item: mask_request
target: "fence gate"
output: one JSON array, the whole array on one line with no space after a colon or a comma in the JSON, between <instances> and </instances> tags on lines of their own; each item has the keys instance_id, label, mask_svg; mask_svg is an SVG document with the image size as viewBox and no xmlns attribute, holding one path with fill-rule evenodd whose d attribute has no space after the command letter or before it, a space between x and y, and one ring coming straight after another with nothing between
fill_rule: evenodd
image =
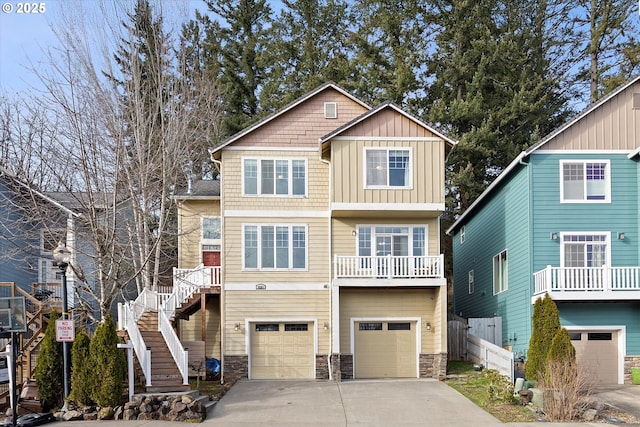
<instances>
[{"instance_id":1,"label":"fence gate","mask_svg":"<svg viewBox=\"0 0 640 427\"><path fill-rule=\"evenodd\" d=\"M467 360L467 338L468 328L465 322L458 320L450 320L448 323L447 346L448 360Z\"/></svg>"},{"instance_id":2,"label":"fence gate","mask_svg":"<svg viewBox=\"0 0 640 427\"><path fill-rule=\"evenodd\" d=\"M497 346L502 347L502 317L492 317L490 318L468 318L469 328L469 333L479 338L489 342Z\"/></svg>"}]
</instances>

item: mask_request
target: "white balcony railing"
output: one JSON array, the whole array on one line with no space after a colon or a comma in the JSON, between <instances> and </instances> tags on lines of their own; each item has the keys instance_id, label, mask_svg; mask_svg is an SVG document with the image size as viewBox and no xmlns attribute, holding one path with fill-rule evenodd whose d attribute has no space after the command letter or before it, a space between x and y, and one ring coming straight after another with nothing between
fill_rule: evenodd
<instances>
[{"instance_id":1,"label":"white balcony railing","mask_svg":"<svg viewBox=\"0 0 640 427\"><path fill-rule=\"evenodd\" d=\"M572 294L583 297L588 294L598 295L605 295L612 300L618 296L622 299L635 298L640 299L640 267L611 267L607 266L597 267L556 267L548 266L543 270L534 273L534 295L550 293L554 298L554 294L558 295L563 294L568 296Z\"/></svg>"},{"instance_id":2,"label":"white balcony railing","mask_svg":"<svg viewBox=\"0 0 640 427\"><path fill-rule=\"evenodd\" d=\"M430 278L444 278L444 257L442 254L437 256L347 256L334 256L334 277L338 279L341 278L353 278L357 279L374 278L401 279Z\"/></svg>"}]
</instances>

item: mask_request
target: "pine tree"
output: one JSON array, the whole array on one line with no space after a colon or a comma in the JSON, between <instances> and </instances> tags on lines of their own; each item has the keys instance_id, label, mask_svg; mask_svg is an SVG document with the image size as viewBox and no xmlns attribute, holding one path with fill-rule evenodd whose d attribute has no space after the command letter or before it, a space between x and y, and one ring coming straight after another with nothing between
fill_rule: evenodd
<instances>
[{"instance_id":1,"label":"pine tree","mask_svg":"<svg viewBox=\"0 0 640 427\"><path fill-rule=\"evenodd\" d=\"M532 319L532 334L531 334L525 367L525 374L528 379L535 380L542 378L544 376L549 350L552 344L553 340L560 328L559 312L555 303L547 293L544 298L535 301ZM562 344L559 341L558 345Z\"/></svg>"},{"instance_id":2,"label":"pine tree","mask_svg":"<svg viewBox=\"0 0 640 427\"><path fill-rule=\"evenodd\" d=\"M575 348L572 345L568 331L564 328L560 328L556 333L549 348L546 361L546 366L549 366L551 362L556 362L572 364L575 362L576 356Z\"/></svg>"},{"instance_id":3,"label":"pine tree","mask_svg":"<svg viewBox=\"0 0 640 427\"><path fill-rule=\"evenodd\" d=\"M91 397L91 391L96 381L94 373L94 367L91 362L90 353L90 339L84 329L79 329L76 334L71 350L72 361L71 372L71 386L70 399L82 405L87 406L93 404Z\"/></svg>"},{"instance_id":4,"label":"pine tree","mask_svg":"<svg viewBox=\"0 0 640 427\"><path fill-rule=\"evenodd\" d=\"M98 326L92 339L90 345L90 362L93 367L93 373L97 381L93 383L90 397L98 406L115 406L121 403L124 386L124 381L126 373L126 361L121 350L116 347L119 342L114 322L108 314Z\"/></svg>"},{"instance_id":5,"label":"pine tree","mask_svg":"<svg viewBox=\"0 0 640 427\"><path fill-rule=\"evenodd\" d=\"M56 341L56 321L59 317L58 312L54 311L50 315L49 320L36 362L35 376L38 393L39 398L44 401L46 407L51 408L58 407L62 404L63 398L63 360L62 343Z\"/></svg>"}]
</instances>

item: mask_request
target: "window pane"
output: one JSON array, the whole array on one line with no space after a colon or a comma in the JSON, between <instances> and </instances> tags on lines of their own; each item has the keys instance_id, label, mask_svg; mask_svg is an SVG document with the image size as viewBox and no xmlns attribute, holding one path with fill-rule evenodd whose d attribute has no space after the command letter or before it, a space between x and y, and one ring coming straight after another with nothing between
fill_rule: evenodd
<instances>
[{"instance_id":1,"label":"window pane","mask_svg":"<svg viewBox=\"0 0 640 427\"><path fill-rule=\"evenodd\" d=\"M308 331L308 324L295 324L285 323L285 327L284 330L287 331Z\"/></svg>"},{"instance_id":2,"label":"window pane","mask_svg":"<svg viewBox=\"0 0 640 427\"><path fill-rule=\"evenodd\" d=\"M286 160L276 160L276 194L282 194L286 195L289 193L288 184L289 180L288 161Z\"/></svg>"},{"instance_id":3,"label":"window pane","mask_svg":"<svg viewBox=\"0 0 640 427\"><path fill-rule=\"evenodd\" d=\"M258 236L257 227L253 226L246 226L245 229L244 243L245 251L245 268L258 268Z\"/></svg>"},{"instance_id":4,"label":"window pane","mask_svg":"<svg viewBox=\"0 0 640 427\"><path fill-rule=\"evenodd\" d=\"M257 171L258 167L257 160L244 160L244 188L245 194L250 195L257 195Z\"/></svg>"},{"instance_id":5,"label":"window pane","mask_svg":"<svg viewBox=\"0 0 640 427\"><path fill-rule=\"evenodd\" d=\"M584 200L584 178L583 165L574 163L565 163L563 166L563 183L564 199L571 200Z\"/></svg>"},{"instance_id":6,"label":"window pane","mask_svg":"<svg viewBox=\"0 0 640 427\"><path fill-rule=\"evenodd\" d=\"M365 323L359 323L359 330L362 331L381 331L382 329L382 323L380 322L369 322Z\"/></svg>"},{"instance_id":7,"label":"window pane","mask_svg":"<svg viewBox=\"0 0 640 427\"><path fill-rule=\"evenodd\" d=\"M587 200L605 200L606 192L606 176L605 172L606 168L606 164L602 163L589 163L586 165L587 193Z\"/></svg>"},{"instance_id":8,"label":"window pane","mask_svg":"<svg viewBox=\"0 0 640 427\"><path fill-rule=\"evenodd\" d=\"M426 231L425 227L413 227L413 256L423 256L426 254L425 247L425 243Z\"/></svg>"},{"instance_id":9,"label":"window pane","mask_svg":"<svg viewBox=\"0 0 640 427\"><path fill-rule=\"evenodd\" d=\"M358 227L358 256L371 256L371 227Z\"/></svg>"},{"instance_id":10,"label":"window pane","mask_svg":"<svg viewBox=\"0 0 640 427\"><path fill-rule=\"evenodd\" d=\"M386 150L366 150L366 164L367 172L366 185L368 186L387 185L387 154Z\"/></svg>"},{"instance_id":11,"label":"window pane","mask_svg":"<svg viewBox=\"0 0 640 427\"><path fill-rule=\"evenodd\" d=\"M305 161L303 160L292 160L293 190L293 195L304 195L305 193L306 180Z\"/></svg>"},{"instance_id":12,"label":"window pane","mask_svg":"<svg viewBox=\"0 0 640 427\"><path fill-rule=\"evenodd\" d=\"M274 227L269 227L263 226L261 232L261 268L274 268Z\"/></svg>"},{"instance_id":13,"label":"window pane","mask_svg":"<svg viewBox=\"0 0 640 427\"><path fill-rule=\"evenodd\" d=\"M204 217L202 222L203 230L203 239L221 239L221 226L220 217Z\"/></svg>"},{"instance_id":14,"label":"window pane","mask_svg":"<svg viewBox=\"0 0 640 427\"><path fill-rule=\"evenodd\" d=\"M261 160L261 194L274 194L274 180L275 176L274 169L274 160Z\"/></svg>"},{"instance_id":15,"label":"window pane","mask_svg":"<svg viewBox=\"0 0 640 427\"><path fill-rule=\"evenodd\" d=\"M288 227L276 227L276 268L288 268L289 264L289 232Z\"/></svg>"},{"instance_id":16,"label":"window pane","mask_svg":"<svg viewBox=\"0 0 640 427\"><path fill-rule=\"evenodd\" d=\"M306 235L304 227L293 227L292 231L293 235L293 268L306 268Z\"/></svg>"},{"instance_id":17,"label":"window pane","mask_svg":"<svg viewBox=\"0 0 640 427\"><path fill-rule=\"evenodd\" d=\"M274 332L279 331L279 324L256 324L255 327L255 331L258 332Z\"/></svg>"},{"instance_id":18,"label":"window pane","mask_svg":"<svg viewBox=\"0 0 640 427\"><path fill-rule=\"evenodd\" d=\"M496 294L507 290L507 280L508 276L507 265L507 253L508 252L504 251L497 255L493 257L493 275L494 293Z\"/></svg>"},{"instance_id":19,"label":"window pane","mask_svg":"<svg viewBox=\"0 0 640 427\"><path fill-rule=\"evenodd\" d=\"M409 181L409 152L406 150L389 150L389 186L407 186Z\"/></svg>"}]
</instances>

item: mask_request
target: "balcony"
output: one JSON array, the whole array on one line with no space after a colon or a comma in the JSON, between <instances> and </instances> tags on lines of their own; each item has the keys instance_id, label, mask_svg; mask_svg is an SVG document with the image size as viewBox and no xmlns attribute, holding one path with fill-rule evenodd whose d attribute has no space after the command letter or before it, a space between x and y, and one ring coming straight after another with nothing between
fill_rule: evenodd
<instances>
[{"instance_id":1,"label":"balcony","mask_svg":"<svg viewBox=\"0 0 640 427\"><path fill-rule=\"evenodd\" d=\"M444 277L444 257L442 254L437 256L342 256L335 255L334 260L334 280L340 285L370 285L372 280L376 280L375 285L382 285L393 284L400 285L417 284L441 285L446 284Z\"/></svg>"},{"instance_id":2,"label":"balcony","mask_svg":"<svg viewBox=\"0 0 640 427\"><path fill-rule=\"evenodd\" d=\"M177 283L183 286L192 286L197 288L220 287L221 283L221 266L206 266L200 265L193 269L182 269L174 268L173 276L174 287Z\"/></svg>"},{"instance_id":3,"label":"balcony","mask_svg":"<svg viewBox=\"0 0 640 427\"><path fill-rule=\"evenodd\" d=\"M547 293L555 300L565 301L606 300L640 300L640 267L556 267L548 266L543 270L534 273L534 295L531 302Z\"/></svg>"}]
</instances>

